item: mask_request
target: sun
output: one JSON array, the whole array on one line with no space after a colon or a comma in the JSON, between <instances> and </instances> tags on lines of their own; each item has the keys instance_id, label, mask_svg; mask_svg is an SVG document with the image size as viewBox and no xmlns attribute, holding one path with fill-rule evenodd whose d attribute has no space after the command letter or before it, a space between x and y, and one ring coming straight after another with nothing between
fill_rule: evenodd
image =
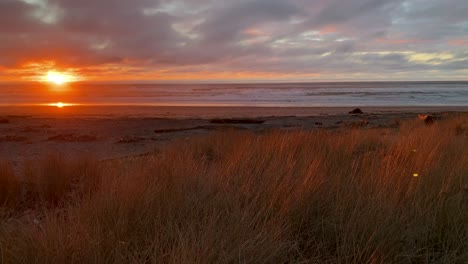
<instances>
[{"instance_id":1,"label":"sun","mask_svg":"<svg viewBox=\"0 0 468 264\"><path fill-rule=\"evenodd\" d=\"M54 71L49 71L45 77L44 79L49 82L58 85L62 85L69 82L73 80L73 77L69 75L60 72Z\"/></svg>"},{"instance_id":2,"label":"sun","mask_svg":"<svg viewBox=\"0 0 468 264\"><path fill-rule=\"evenodd\" d=\"M57 103L53 103L43 104L46 106L50 106L54 107L61 108L72 106L75 106L76 104L67 103L59 102L55 102Z\"/></svg>"}]
</instances>

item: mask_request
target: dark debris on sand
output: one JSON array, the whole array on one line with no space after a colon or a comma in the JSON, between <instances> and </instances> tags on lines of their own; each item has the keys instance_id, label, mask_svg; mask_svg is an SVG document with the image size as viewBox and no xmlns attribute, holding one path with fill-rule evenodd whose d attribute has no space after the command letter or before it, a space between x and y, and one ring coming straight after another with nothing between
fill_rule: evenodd
<instances>
[{"instance_id":1,"label":"dark debris on sand","mask_svg":"<svg viewBox=\"0 0 468 264\"><path fill-rule=\"evenodd\" d=\"M28 140L28 138L23 136L11 135L7 135L5 136L1 136L0 138L0 142L24 142Z\"/></svg>"},{"instance_id":2,"label":"dark debris on sand","mask_svg":"<svg viewBox=\"0 0 468 264\"><path fill-rule=\"evenodd\" d=\"M428 115L424 120L425 124L428 125L432 125L434 122L434 118L430 115Z\"/></svg>"},{"instance_id":3,"label":"dark debris on sand","mask_svg":"<svg viewBox=\"0 0 468 264\"><path fill-rule=\"evenodd\" d=\"M266 122L265 120L251 119L212 119L211 118L210 123L215 124L262 124Z\"/></svg>"},{"instance_id":4,"label":"dark debris on sand","mask_svg":"<svg viewBox=\"0 0 468 264\"><path fill-rule=\"evenodd\" d=\"M364 114L362 110L358 108L355 109L349 112L349 114Z\"/></svg>"},{"instance_id":5,"label":"dark debris on sand","mask_svg":"<svg viewBox=\"0 0 468 264\"><path fill-rule=\"evenodd\" d=\"M126 136L124 137L119 139L114 143L118 144L122 144L137 143L146 140L145 138L141 137L130 136Z\"/></svg>"},{"instance_id":6,"label":"dark debris on sand","mask_svg":"<svg viewBox=\"0 0 468 264\"><path fill-rule=\"evenodd\" d=\"M162 129L158 129L154 130L154 133L160 134L165 133L180 132L184 131L197 130L212 130L215 128L211 126L194 126L196 127L180 128L174 128Z\"/></svg>"},{"instance_id":7,"label":"dark debris on sand","mask_svg":"<svg viewBox=\"0 0 468 264\"><path fill-rule=\"evenodd\" d=\"M96 136L90 135L84 135L66 134L59 134L61 135L53 136L48 138L48 141L67 142L89 142L96 141L98 138Z\"/></svg>"},{"instance_id":8,"label":"dark debris on sand","mask_svg":"<svg viewBox=\"0 0 468 264\"><path fill-rule=\"evenodd\" d=\"M26 126L21 129L21 133L22 132L28 133L41 132L45 130L50 128L51 127L46 125L42 125L40 126Z\"/></svg>"},{"instance_id":9,"label":"dark debris on sand","mask_svg":"<svg viewBox=\"0 0 468 264\"><path fill-rule=\"evenodd\" d=\"M159 134L188 131L199 130L213 131L234 130L243 130L247 129L247 128L239 126L225 126L204 125L200 126L182 128L176 128L162 129L158 129L154 130L154 133Z\"/></svg>"},{"instance_id":10,"label":"dark debris on sand","mask_svg":"<svg viewBox=\"0 0 468 264\"><path fill-rule=\"evenodd\" d=\"M418 117L419 119L424 121L425 125L429 126L433 124L436 119L437 119L435 115L429 115L431 114L425 115L423 115L419 114Z\"/></svg>"}]
</instances>

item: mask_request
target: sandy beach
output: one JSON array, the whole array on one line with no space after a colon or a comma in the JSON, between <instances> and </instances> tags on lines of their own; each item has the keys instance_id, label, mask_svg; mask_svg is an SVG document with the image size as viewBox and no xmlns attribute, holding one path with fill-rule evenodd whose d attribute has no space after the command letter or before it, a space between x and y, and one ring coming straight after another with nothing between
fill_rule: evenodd
<instances>
[{"instance_id":1,"label":"sandy beach","mask_svg":"<svg viewBox=\"0 0 468 264\"><path fill-rule=\"evenodd\" d=\"M350 108L293 108L217 107L146 107L124 106L113 107L105 106L78 106L61 108L37 106L35 107L0 107L0 117L3 121L0 125L0 159L9 162L18 170L25 161L37 159L51 153L59 153L70 156L93 156L101 160L117 159L151 153L169 142L179 139L186 140L203 135L207 136L218 131L233 129L249 130L258 133L275 129L288 130L304 130L325 129L342 130L352 128L368 129L379 128L397 128L400 121L408 119L417 119L417 114L430 114L439 119L468 112L468 107L439 107L423 108L419 107L405 108L362 108L363 114L349 114ZM246 119L236 123L224 122L212 122L217 119L234 119Z\"/></svg>"},{"instance_id":2,"label":"sandy beach","mask_svg":"<svg viewBox=\"0 0 468 264\"><path fill-rule=\"evenodd\" d=\"M348 114L351 109L177 108L145 108L146 112L131 107L107 109L49 108L1 114L0 121L0 246L6 263L107 263L193 263L195 258L201 263L426 263L464 263L468 257L466 233L468 191L467 178L468 114L466 109L362 109L362 114ZM417 114L430 114L430 119L421 120Z\"/></svg>"}]
</instances>

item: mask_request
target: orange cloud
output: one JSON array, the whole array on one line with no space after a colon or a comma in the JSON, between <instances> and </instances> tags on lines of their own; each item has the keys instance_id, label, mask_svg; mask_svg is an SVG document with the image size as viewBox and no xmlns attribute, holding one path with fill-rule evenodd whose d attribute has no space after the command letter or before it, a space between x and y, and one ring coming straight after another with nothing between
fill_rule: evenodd
<instances>
[{"instance_id":1,"label":"orange cloud","mask_svg":"<svg viewBox=\"0 0 468 264\"><path fill-rule=\"evenodd\" d=\"M448 42L450 45L455 46L463 46L468 47L468 40L466 39L454 39L456 40L452 40Z\"/></svg>"},{"instance_id":2,"label":"orange cloud","mask_svg":"<svg viewBox=\"0 0 468 264\"><path fill-rule=\"evenodd\" d=\"M320 30L320 34L325 34L336 33L338 30L336 26L332 25L327 25Z\"/></svg>"},{"instance_id":3,"label":"orange cloud","mask_svg":"<svg viewBox=\"0 0 468 264\"><path fill-rule=\"evenodd\" d=\"M261 36L265 35L265 32L262 31L258 29L254 28L248 28L244 30L243 33L248 35L251 36Z\"/></svg>"},{"instance_id":4,"label":"orange cloud","mask_svg":"<svg viewBox=\"0 0 468 264\"><path fill-rule=\"evenodd\" d=\"M407 44L419 43L423 41L422 40L414 39L391 39L383 38L379 38L378 37L377 42L387 44L394 44L398 45Z\"/></svg>"}]
</instances>

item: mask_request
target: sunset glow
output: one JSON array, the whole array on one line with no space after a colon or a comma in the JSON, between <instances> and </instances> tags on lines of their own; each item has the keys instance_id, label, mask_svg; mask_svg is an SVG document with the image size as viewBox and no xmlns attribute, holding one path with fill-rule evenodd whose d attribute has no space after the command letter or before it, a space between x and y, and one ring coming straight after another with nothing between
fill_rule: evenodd
<instances>
[{"instance_id":1,"label":"sunset glow","mask_svg":"<svg viewBox=\"0 0 468 264\"><path fill-rule=\"evenodd\" d=\"M69 75L55 71L49 71L45 77L44 79L48 82L53 83L57 85L61 85L72 81L73 79L73 77Z\"/></svg>"},{"instance_id":2,"label":"sunset glow","mask_svg":"<svg viewBox=\"0 0 468 264\"><path fill-rule=\"evenodd\" d=\"M46 81L58 85L70 82L68 74L94 82L115 81L220 81L224 82L251 81L290 81L421 80L465 80L468 75L467 29L468 23L466 12L468 5L466 0L451 0L449 5L445 1L391 0L308 1L290 0L196 1L183 0L173 1L112 1L108 0L92 1L11 0L0 1L1 39L0 75L3 81L38 81L46 74Z\"/></svg>"}]
</instances>

